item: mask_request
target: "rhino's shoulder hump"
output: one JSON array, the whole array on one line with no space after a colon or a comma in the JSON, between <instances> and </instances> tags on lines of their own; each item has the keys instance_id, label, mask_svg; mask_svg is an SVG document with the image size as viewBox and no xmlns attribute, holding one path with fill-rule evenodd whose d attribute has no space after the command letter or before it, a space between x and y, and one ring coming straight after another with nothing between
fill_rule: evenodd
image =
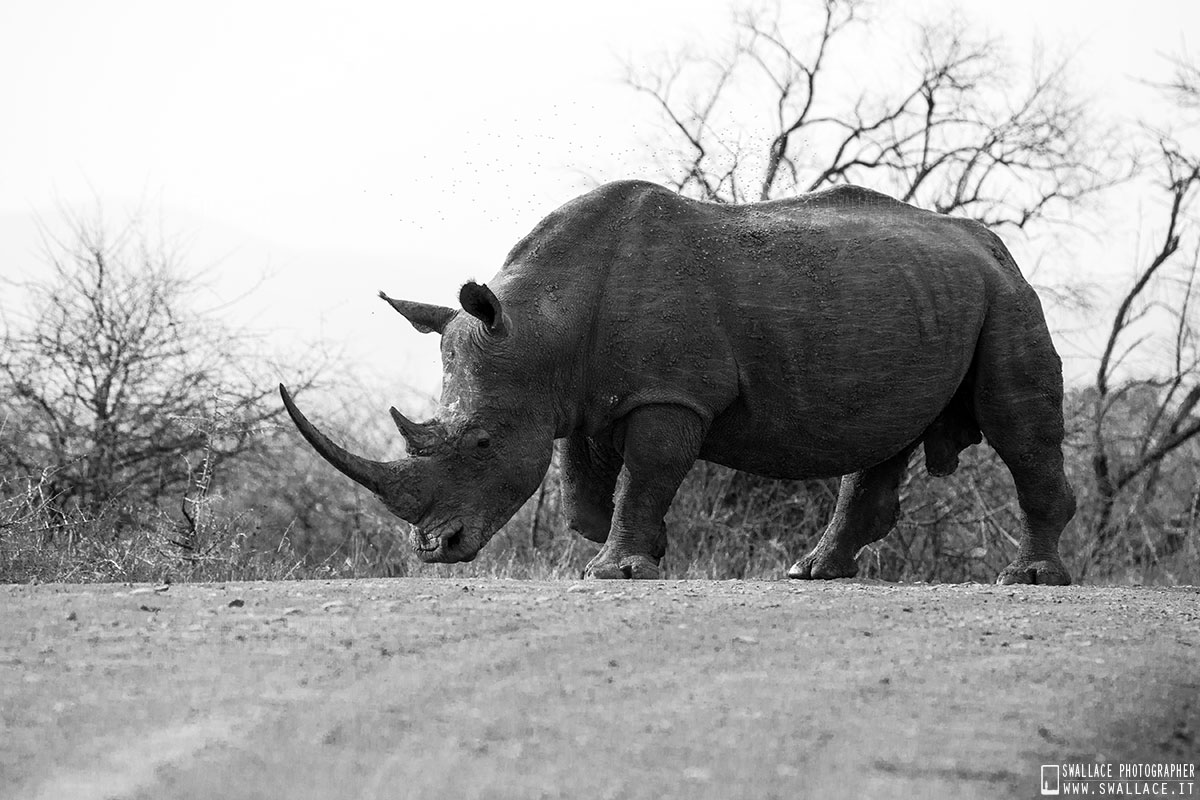
<instances>
[{"instance_id":1,"label":"rhino's shoulder hump","mask_svg":"<svg viewBox=\"0 0 1200 800\"><path fill-rule=\"evenodd\" d=\"M588 270L608 261L605 253L615 247L631 226L636 228L647 215L666 209L676 210L688 201L669 189L650 182L638 180L625 180L604 184L564 204L549 214L509 252L505 262L506 268L521 266L525 268Z\"/></svg>"},{"instance_id":2,"label":"rhino's shoulder hump","mask_svg":"<svg viewBox=\"0 0 1200 800\"><path fill-rule=\"evenodd\" d=\"M692 202L668 188L644 180L622 180L604 184L562 206L551 216L563 219L595 218L615 215L626 219L649 206L660 207L664 204L674 207Z\"/></svg>"},{"instance_id":3,"label":"rhino's shoulder hump","mask_svg":"<svg viewBox=\"0 0 1200 800\"><path fill-rule=\"evenodd\" d=\"M667 198L681 198L677 193L661 185L648 181L633 179L626 179L603 184L582 197L585 199L592 198L600 202L616 202L620 203L643 198L647 195L655 195Z\"/></svg>"}]
</instances>

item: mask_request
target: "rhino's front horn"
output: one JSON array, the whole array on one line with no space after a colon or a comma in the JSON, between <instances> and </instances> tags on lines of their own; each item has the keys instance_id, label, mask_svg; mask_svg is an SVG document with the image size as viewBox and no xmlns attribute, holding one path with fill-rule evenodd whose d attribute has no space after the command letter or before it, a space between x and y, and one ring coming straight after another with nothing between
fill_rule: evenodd
<instances>
[{"instance_id":1,"label":"rhino's front horn","mask_svg":"<svg viewBox=\"0 0 1200 800\"><path fill-rule=\"evenodd\" d=\"M387 463L367 460L348 452L332 441L308 421L295 405L290 394L284 385L280 384L279 389L285 407L293 421L306 440L322 456L345 475L377 494L382 494L388 486L391 471Z\"/></svg>"},{"instance_id":2,"label":"rhino's front horn","mask_svg":"<svg viewBox=\"0 0 1200 800\"><path fill-rule=\"evenodd\" d=\"M441 435L434 425L414 422L406 417L394 407L390 407L389 412L399 431L405 440L410 452L420 452L432 449L441 441Z\"/></svg>"},{"instance_id":3,"label":"rhino's front horn","mask_svg":"<svg viewBox=\"0 0 1200 800\"><path fill-rule=\"evenodd\" d=\"M333 442L308 421L295 405L288 390L281 384L280 393L286 409L303 436L323 457L344 474L379 496L392 511L410 523L417 524L425 511L428 499L432 496L428 478L417 459L404 459L392 462L379 462L365 459L348 452Z\"/></svg>"}]
</instances>

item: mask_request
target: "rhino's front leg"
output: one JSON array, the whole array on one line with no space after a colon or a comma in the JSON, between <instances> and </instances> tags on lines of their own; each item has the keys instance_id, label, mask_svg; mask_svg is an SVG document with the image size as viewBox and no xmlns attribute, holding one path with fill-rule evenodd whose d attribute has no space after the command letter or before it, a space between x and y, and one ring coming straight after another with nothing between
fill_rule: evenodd
<instances>
[{"instance_id":1,"label":"rhino's front leg","mask_svg":"<svg viewBox=\"0 0 1200 800\"><path fill-rule=\"evenodd\" d=\"M563 511L568 527L591 541L603 543L607 540L613 519L615 490L622 463L621 454L608 441L595 439L577 431L561 441L560 450L561 461L560 484Z\"/></svg>"},{"instance_id":2,"label":"rhino's front leg","mask_svg":"<svg viewBox=\"0 0 1200 800\"><path fill-rule=\"evenodd\" d=\"M618 477L612 526L605 544L584 570L584 577L605 578L660 578L659 563L666 551L665 515L681 482L694 463L704 436L704 423L696 413L680 406L650 405L636 409L624 418L624 424L618 428L617 437L623 457L623 466Z\"/></svg>"}]
</instances>

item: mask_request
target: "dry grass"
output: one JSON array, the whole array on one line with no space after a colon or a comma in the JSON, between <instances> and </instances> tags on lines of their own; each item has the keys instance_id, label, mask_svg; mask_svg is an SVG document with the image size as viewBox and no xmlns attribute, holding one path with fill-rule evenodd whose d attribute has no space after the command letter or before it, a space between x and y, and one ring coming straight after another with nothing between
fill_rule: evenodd
<instances>
[{"instance_id":1,"label":"dry grass","mask_svg":"<svg viewBox=\"0 0 1200 800\"><path fill-rule=\"evenodd\" d=\"M128 508L115 501L93 517L56 512L39 481L0 481L0 582L77 582L208 581L417 576L575 579L598 547L566 531L561 521L553 471L544 492L534 496L471 564L426 565L412 555L401 525L367 499L335 482L316 493L350 500L325 507L303 525L273 504L258 505L214 494L187 519L156 508ZM769 481L701 462L688 476L667 519L670 548L663 565L671 578L781 578L792 563L816 543L836 500L836 481ZM893 581L990 582L1015 553L1020 521L1008 473L987 449L977 448L965 454L960 471L947 480L930 480L916 458L902 489L903 512L891 536L862 550L859 576ZM1093 583L1200 584L1200 514L1193 508L1167 514L1165 502L1125 509L1125 526L1102 553L1094 551L1086 534L1091 499L1083 485L1080 513L1062 540L1063 555L1073 575Z\"/></svg>"}]
</instances>

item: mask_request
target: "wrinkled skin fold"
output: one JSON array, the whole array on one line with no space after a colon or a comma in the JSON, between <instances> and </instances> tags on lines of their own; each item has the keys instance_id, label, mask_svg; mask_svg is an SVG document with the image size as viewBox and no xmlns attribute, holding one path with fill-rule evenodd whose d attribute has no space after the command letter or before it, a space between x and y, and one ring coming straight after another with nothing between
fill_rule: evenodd
<instances>
[{"instance_id":1,"label":"wrinkled skin fold","mask_svg":"<svg viewBox=\"0 0 1200 800\"><path fill-rule=\"evenodd\" d=\"M413 545L425 561L469 561L540 485L556 441L561 453L563 502L570 528L603 545L584 573L597 578L657 578L667 545L663 518L687 470L698 458L777 478L844 476L835 513L818 544L788 572L803 579L850 577L860 548L888 534L899 510L899 483L913 453L920 449L931 475L951 474L963 449L988 439L1012 474L1025 525L1016 559L997 579L1005 583L1069 583L1057 543L1076 506L1062 467L1062 375L1038 299L999 238L978 223L922 211L869 190L844 186L780 201L734 206L690 201L651 183L621 182L601 187L552 213L515 247L489 284L466 283L456 309L380 296L422 333L439 333L445 379L436 418L416 423L392 408L393 421L409 447L406 459L374 462L343 450L308 422L282 386L287 412L316 451L413 525Z\"/></svg>"}]
</instances>

